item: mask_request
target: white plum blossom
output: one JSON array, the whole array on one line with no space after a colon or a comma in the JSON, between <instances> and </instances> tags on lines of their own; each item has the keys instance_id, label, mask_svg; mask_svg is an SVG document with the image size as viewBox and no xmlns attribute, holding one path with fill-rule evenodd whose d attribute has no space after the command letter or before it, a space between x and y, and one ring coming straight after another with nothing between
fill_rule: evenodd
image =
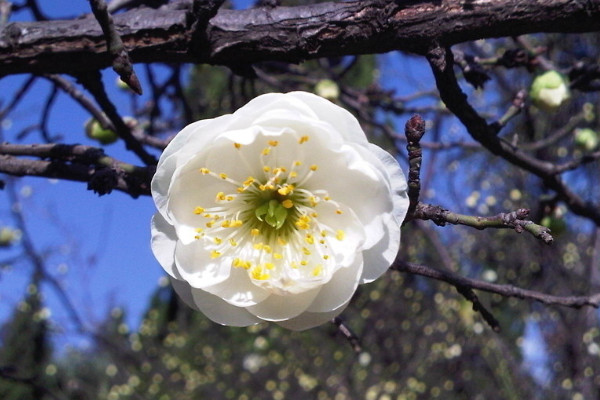
<instances>
[{"instance_id":1,"label":"white plum blossom","mask_svg":"<svg viewBox=\"0 0 600 400\"><path fill-rule=\"evenodd\" d=\"M387 152L368 142L358 122L349 112L318 96L303 91L285 94L266 94L256 98L232 114L193 123L182 130L169 144L160 158L152 184L152 194L158 210L152 220L152 249L158 261L170 276L174 289L185 302L217 323L242 327L268 320L294 330L306 329L323 323L338 315L347 306L358 284L371 282L384 273L392 263L399 249L400 227L408 208L406 180L396 160Z\"/></svg>"}]
</instances>

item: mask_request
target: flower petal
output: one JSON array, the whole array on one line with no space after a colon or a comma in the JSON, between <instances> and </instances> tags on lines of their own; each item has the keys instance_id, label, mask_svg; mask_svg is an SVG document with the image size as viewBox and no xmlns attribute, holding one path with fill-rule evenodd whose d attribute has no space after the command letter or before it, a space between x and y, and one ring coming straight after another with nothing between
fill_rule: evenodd
<instances>
[{"instance_id":1,"label":"flower petal","mask_svg":"<svg viewBox=\"0 0 600 400\"><path fill-rule=\"evenodd\" d=\"M246 270L237 268L233 268L230 275L227 280L215 285L203 287L206 291L221 298L228 303L238 307L244 307L253 306L264 301L272 294L267 290L254 284L250 279Z\"/></svg>"},{"instance_id":2,"label":"flower petal","mask_svg":"<svg viewBox=\"0 0 600 400\"><path fill-rule=\"evenodd\" d=\"M323 324L331 320L338 315L347 307L348 303L346 303L336 309L328 312L305 312L291 319L283 321L278 321L277 324L287 329L298 331L309 329Z\"/></svg>"},{"instance_id":3,"label":"flower petal","mask_svg":"<svg viewBox=\"0 0 600 400\"><path fill-rule=\"evenodd\" d=\"M168 223L160 213L156 213L152 218L151 227L151 248L155 257L163 268L170 276L175 277L176 273L174 272L175 266L174 257L177 240L177 236L174 227Z\"/></svg>"},{"instance_id":4,"label":"flower petal","mask_svg":"<svg viewBox=\"0 0 600 400\"><path fill-rule=\"evenodd\" d=\"M328 312L339 308L344 304L348 303L357 288L363 267L363 261L360 252L351 266L338 269L329 282L325 284L315 299L307 309L306 312Z\"/></svg>"},{"instance_id":5,"label":"flower petal","mask_svg":"<svg viewBox=\"0 0 600 400\"><path fill-rule=\"evenodd\" d=\"M303 312L308 308L320 291L322 287L319 287L299 294L287 295L281 295L273 294L264 301L254 306L247 307L248 311L259 318L268 321L283 321L295 317Z\"/></svg>"},{"instance_id":6,"label":"flower petal","mask_svg":"<svg viewBox=\"0 0 600 400\"><path fill-rule=\"evenodd\" d=\"M210 319L215 322L224 325L240 327L252 325L262 322L261 320L248 312L243 308L232 306L218 297L199 289L192 288L184 281L172 280L172 283L179 296L191 307L199 310Z\"/></svg>"},{"instance_id":7,"label":"flower petal","mask_svg":"<svg viewBox=\"0 0 600 400\"><path fill-rule=\"evenodd\" d=\"M215 285L224 281L230 276L231 268L231 261L227 262L223 262L223 260L211 258L210 251L203 247L200 242L196 242L186 245L179 241L177 244L175 252L175 262L177 267L177 271L183 280L187 281L192 287L199 288L203 288Z\"/></svg>"}]
</instances>

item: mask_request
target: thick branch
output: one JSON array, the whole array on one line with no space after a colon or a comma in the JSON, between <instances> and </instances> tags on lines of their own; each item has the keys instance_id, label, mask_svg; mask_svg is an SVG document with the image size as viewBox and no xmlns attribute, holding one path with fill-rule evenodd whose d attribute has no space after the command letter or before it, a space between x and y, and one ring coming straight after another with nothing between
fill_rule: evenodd
<instances>
[{"instance_id":1,"label":"thick branch","mask_svg":"<svg viewBox=\"0 0 600 400\"><path fill-rule=\"evenodd\" d=\"M189 62L234 65L248 64L268 60L299 62L306 59L354 54L377 53L399 50L423 53L434 39L444 46L484 38L511 36L537 32L583 32L600 30L600 0L576 1L569 0L537 1L511 0L477 1L448 0L427 2L413 0L398 2L375 0L242 10L221 10L211 19L201 40L192 45L192 40L198 41L196 18L204 13L191 12L191 0L180 0L160 9L136 9L114 16L115 26L133 62ZM108 67L111 63L102 31L89 16L84 19L10 24L3 30L0 40L0 75L23 73L75 73ZM204 7L210 10L214 5L209 1Z\"/></svg>"}]
</instances>

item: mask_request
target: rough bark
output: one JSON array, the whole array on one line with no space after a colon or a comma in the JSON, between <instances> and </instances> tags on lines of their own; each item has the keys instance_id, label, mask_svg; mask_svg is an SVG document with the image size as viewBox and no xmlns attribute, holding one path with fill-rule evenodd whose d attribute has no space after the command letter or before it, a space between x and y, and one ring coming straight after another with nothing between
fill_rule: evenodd
<instances>
[{"instance_id":1,"label":"rough bark","mask_svg":"<svg viewBox=\"0 0 600 400\"><path fill-rule=\"evenodd\" d=\"M136 9L114 16L114 21L133 62L187 62L232 65L248 64L266 60L297 62L307 59L365 53L379 53L397 50L425 53L433 40L445 47L472 40L540 32L587 32L600 30L600 0L465 0L397 1L377 0L242 10L221 10L206 24L195 24L198 13L191 12L191 0L181 0L161 9ZM90 16L74 20L7 24L0 37L0 76L19 73L79 73L109 66L111 62L100 25Z\"/></svg>"}]
</instances>

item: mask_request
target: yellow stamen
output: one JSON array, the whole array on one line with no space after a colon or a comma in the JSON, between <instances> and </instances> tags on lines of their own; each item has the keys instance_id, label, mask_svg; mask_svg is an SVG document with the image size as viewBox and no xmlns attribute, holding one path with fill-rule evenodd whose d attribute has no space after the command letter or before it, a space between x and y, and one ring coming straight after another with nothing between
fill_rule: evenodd
<instances>
[{"instance_id":1,"label":"yellow stamen","mask_svg":"<svg viewBox=\"0 0 600 400\"><path fill-rule=\"evenodd\" d=\"M213 259L217 258L222 255L221 254L221 253L215 250L212 250L210 256Z\"/></svg>"},{"instance_id":2,"label":"yellow stamen","mask_svg":"<svg viewBox=\"0 0 600 400\"><path fill-rule=\"evenodd\" d=\"M340 215L343 214L343 211L339 209L337 209L336 212L336 214Z\"/></svg>"},{"instance_id":3,"label":"yellow stamen","mask_svg":"<svg viewBox=\"0 0 600 400\"><path fill-rule=\"evenodd\" d=\"M336 233L336 239L342 241L345 237L345 232L342 230L337 230Z\"/></svg>"},{"instance_id":4,"label":"yellow stamen","mask_svg":"<svg viewBox=\"0 0 600 400\"><path fill-rule=\"evenodd\" d=\"M202 168L201 167L200 172L205 175L210 173L210 170L206 168Z\"/></svg>"},{"instance_id":5,"label":"yellow stamen","mask_svg":"<svg viewBox=\"0 0 600 400\"><path fill-rule=\"evenodd\" d=\"M312 254L311 253L306 247L303 247L302 250L303 254L308 255Z\"/></svg>"},{"instance_id":6,"label":"yellow stamen","mask_svg":"<svg viewBox=\"0 0 600 400\"><path fill-rule=\"evenodd\" d=\"M232 247L233 247L237 246L237 242L232 238L228 240L230 241L229 242Z\"/></svg>"},{"instance_id":7,"label":"yellow stamen","mask_svg":"<svg viewBox=\"0 0 600 400\"><path fill-rule=\"evenodd\" d=\"M234 145L236 149L240 149L242 145L239 143L234 143Z\"/></svg>"},{"instance_id":8,"label":"yellow stamen","mask_svg":"<svg viewBox=\"0 0 600 400\"><path fill-rule=\"evenodd\" d=\"M307 234L305 238L305 241L309 244L314 244L314 239L313 235L309 234Z\"/></svg>"},{"instance_id":9,"label":"yellow stamen","mask_svg":"<svg viewBox=\"0 0 600 400\"><path fill-rule=\"evenodd\" d=\"M219 176L220 178L225 180L226 178L227 180L228 175L225 173L220 173Z\"/></svg>"},{"instance_id":10,"label":"yellow stamen","mask_svg":"<svg viewBox=\"0 0 600 400\"><path fill-rule=\"evenodd\" d=\"M203 213L205 209L201 207L196 207L194 210L194 214L199 215Z\"/></svg>"},{"instance_id":11,"label":"yellow stamen","mask_svg":"<svg viewBox=\"0 0 600 400\"><path fill-rule=\"evenodd\" d=\"M319 167L315 164L314 164L310 166L310 170L312 171L316 171L318 168Z\"/></svg>"},{"instance_id":12,"label":"yellow stamen","mask_svg":"<svg viewBox=\"0 0 600 400\"><path fill-rule=\"evenodd\" d=\"M256 236L260 234L260 233L259 229L255 228L254 227L251 231L251 235Z\"/></svg>"},{"instance_id":13,"label":"yellow stamen","mask_svg":"<svg viewBox=\"0 0 600 400\"><path fill-rule=\"evenodd\" d=\"M269 154L271 150L271 148L267 147L268 148L264 148L261 153L264 156L269 155Z\"/></svg>"},{"instance_id":14,"label":"yellow stamen","mask_svg":"<svg viewBox=\"0 0 600 400\"><path fill-rule=\"evenodd\" d=\"M222 239L218 237L216 237L215 236L214 241L216 244L220 244L222 243Z\"/></svg>"},{"instance_id":15,"label":"yellow stamen","mask_svg":"<svg viewBox=\"0 0 600 400\"><path fill-rule=\"evenodd\" d=\"M322 266L320 264L316 266L315 267L312 272L312 275L316 277L322 274L322 270L323 270Z\"/></svg>"},{"instance_id":16,"label":"yellow stamen","mask_svg":"<svg viewBox=\"0 0 600 400\"><path fill-rule=\"evenodd\" d=\"M268 166L263 166L263 168L262 168L264 172L268 172L270 171L270 167Z\"/></svg>"},{"instance_id":17,"label":"yellow stamen","mask_svg":"<svg viewBox=\"0 0 600 400\"><path fill-rule=\"evenodd\" d=\"M294 205L292 201L293 200L287 199L280 203L284 206L283 207L288 209L293 207Z\"/></svg>"},{"instance_id":18,"label":"yellow stamen","mask_svg":"<svg viewBox=\"0 0 600 400\"><path fill-rule=\"evenodd\" d=\"M224 201L226 198L225 194L222 192L218 192L216 196L216 200L214 201Z\"/></svg>"},{"instance_id":19,"label":"yellow stamen","mask_svg":"<svg viewBox=\"0 0 600 400\"><path fill-rule=\"evenodd\" d=\"M278 141L274 140L270 140L268 143L269 145L274 147L278 145Z\"/></svg>"},{"instance_id":20,"label":"yellow stamen","mask_svg":"<svg viewBox=\"0 0 600 400\"><path fill-rule=\"evenodd\" d=\"M302 144L308 141L309 140L309 136L303 136L299 139L298 143L301 144Z\"/></svg>"}]
</instances>

